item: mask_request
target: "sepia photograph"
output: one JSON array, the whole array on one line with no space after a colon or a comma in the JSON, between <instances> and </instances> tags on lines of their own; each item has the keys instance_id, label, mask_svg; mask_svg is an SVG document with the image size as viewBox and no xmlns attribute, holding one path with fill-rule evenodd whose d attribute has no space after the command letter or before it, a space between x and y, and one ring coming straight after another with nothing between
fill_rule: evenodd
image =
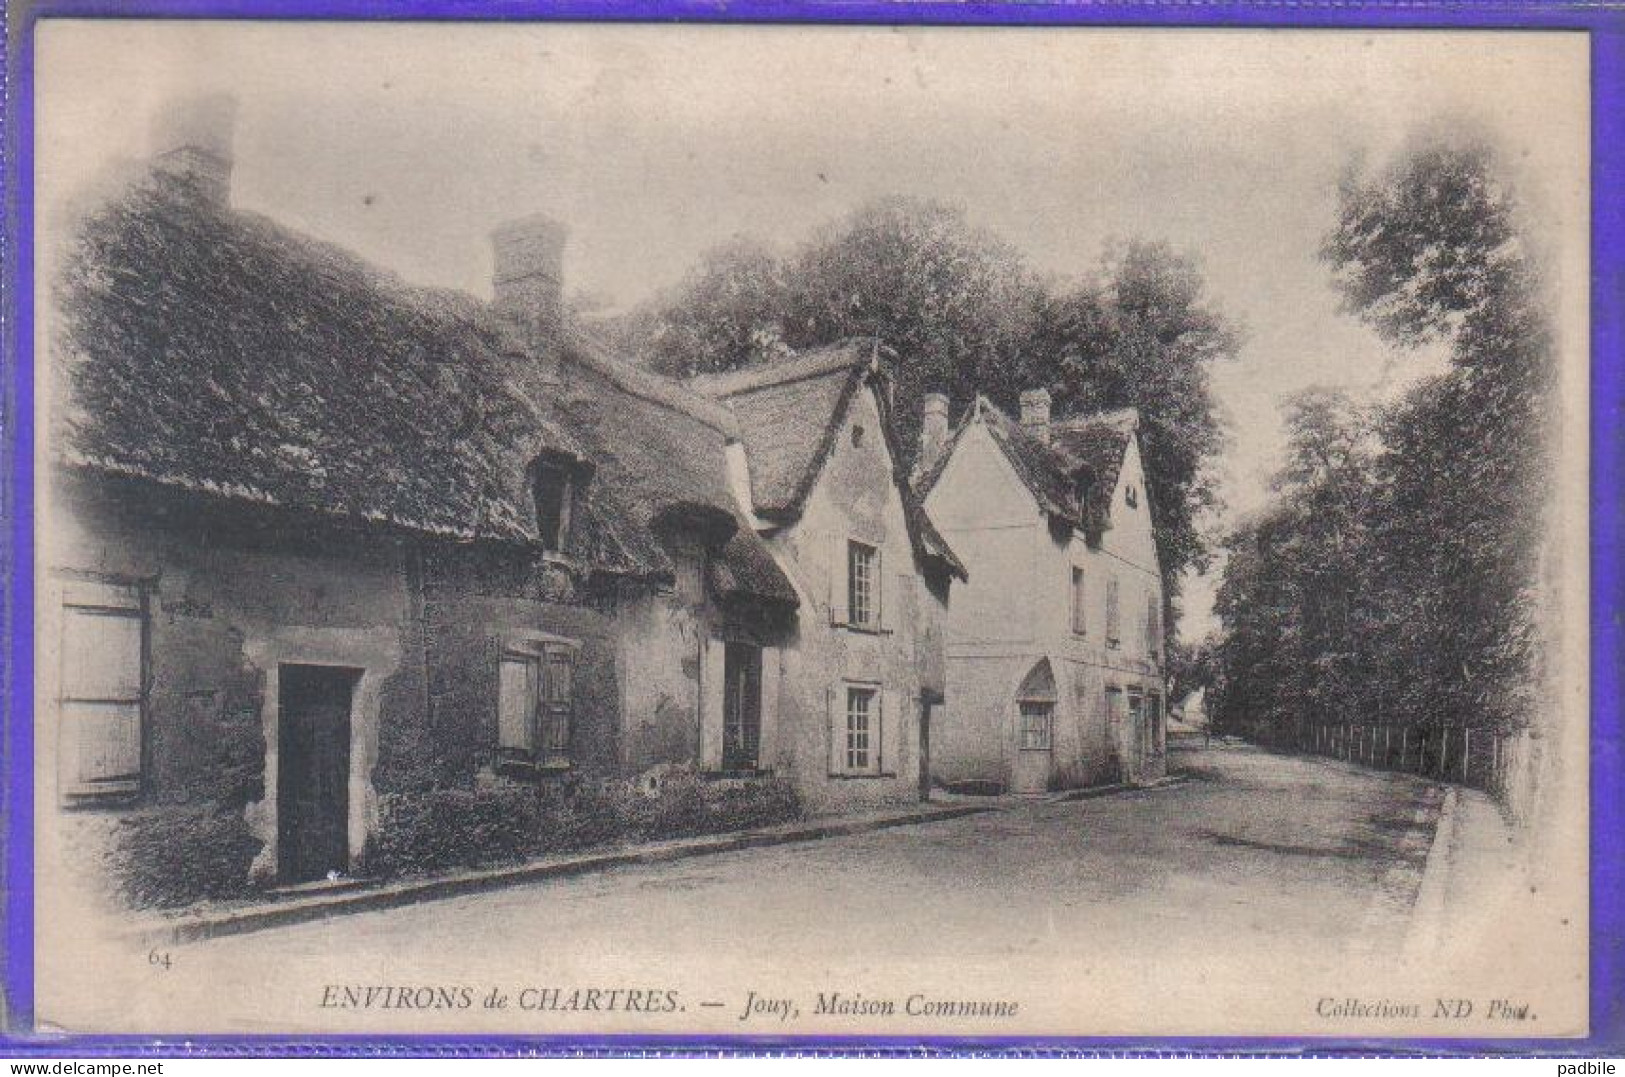
<instances>
[{"instance_id":1,"label":"sepia photograph","mask_svg":"<svg viewBox=\"0 0 1625 1077\"><path fill-rule=\"evenodd\" d=\"M1553 31L346 22L42 19L34 51L34 1027L63 1034L586 1037L1059 1041L1089 1037L1549 1040L1590 1035L1589 479L1591 56L1587 34Z\"/></svg>"}]
</instances>

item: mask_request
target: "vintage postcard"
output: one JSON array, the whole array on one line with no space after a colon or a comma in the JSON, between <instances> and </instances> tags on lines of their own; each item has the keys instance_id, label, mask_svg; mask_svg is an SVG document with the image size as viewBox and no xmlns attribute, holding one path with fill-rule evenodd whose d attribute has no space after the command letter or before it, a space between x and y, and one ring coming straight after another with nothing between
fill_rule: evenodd
<instances>
[{"instance_id":1,"label":"vintage postcard","mask_svg":"<svg viewBox=\"0 0 1625 1077\"><path fill-rule=\"evenodd\" d=\"M1588 40L1585 33L43 19L35 29L35 1029L68 1033L989 1038L1202 1036L1547 1040L1588 1035Z\"/></svg>"}]
</instances>

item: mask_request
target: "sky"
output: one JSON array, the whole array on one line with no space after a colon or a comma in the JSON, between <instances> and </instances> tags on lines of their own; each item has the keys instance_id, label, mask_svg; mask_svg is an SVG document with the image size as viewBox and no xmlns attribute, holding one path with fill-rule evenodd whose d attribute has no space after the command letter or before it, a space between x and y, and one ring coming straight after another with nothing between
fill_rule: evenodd
<instances>
[{"instance_id":1,"label":"sky","mask_svg":"<svg viewBox=\"0 0 1625 1077\"><path fill-rule=\"evenodd\" d=\"M1214 303L1245 331L1240 355L1212 371L1229 442L1218 464L1227 509L1209 524L1216 529L1264 503L1284 444L1279 406L1304 387L1341 387L1363 399L1386 398L1438 364L1438 356L1397 353L1341 310L1316 250L1335 217L1337 177L1351 160L1383 161L1414 128L1446 116L1489 128L1519 168L1519 186L1542 206L1553 235L1572 232L1585 207L1587 42L1576 33L1297 31L268 23L45 20L38 34L40 204L67 193L112 164L151 153L153 121L168 102L197 93L229 92L239 100L232 202L344 246L412 281L489 296L489 231L504 219L544 211L567 224L566 288L628 306L678 281L704 250L741 233L787 246L870 198L895 192L947 200L1024 252L1034 267L1062 282L1089 273L1114 239L1162 239L1199 259ZM1195 639L1211 628L1212 580L1187 580L1185 636Z\"/></svg>"}]
</instances>

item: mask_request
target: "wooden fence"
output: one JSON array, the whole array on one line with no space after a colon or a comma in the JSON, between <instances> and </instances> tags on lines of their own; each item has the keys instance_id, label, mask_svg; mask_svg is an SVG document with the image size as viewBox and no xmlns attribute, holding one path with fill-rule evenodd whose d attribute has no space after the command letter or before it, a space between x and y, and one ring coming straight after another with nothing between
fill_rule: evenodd
<instances>
[{"instance_id":1,"label":"wooden fence","mask_svg":"<svg viewBox=\"0 0 1625 1077\"><path fill-rule=\"evenodd\" d=\"M1517 772L1527 747L1525 735L1458 726L1373 725L1348 722L1303 723L1297 728L1296 747L1301 751L1383 769L1403 771L1483 789L1499 796L1505 795L1510 777Z\"/></svg>"}]
</instances>

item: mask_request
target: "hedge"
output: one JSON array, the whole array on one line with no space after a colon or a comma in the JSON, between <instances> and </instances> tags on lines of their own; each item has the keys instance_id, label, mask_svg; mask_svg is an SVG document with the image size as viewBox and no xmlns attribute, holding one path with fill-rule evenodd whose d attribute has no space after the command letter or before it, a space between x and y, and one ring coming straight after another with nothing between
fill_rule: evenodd
<instances>
[{"instance_id":1,"label":"hedge","mask_svg":"<svg viewBox=\"0 0 1625 1077\"><path fill-rule=\"evenodd\" d=\"M505 782L470 789L450 788L388 794L381 797L379 822L365 852L365 873L383 878L519 862L530 858L626 843L726 832L799 819L803 809L793 788L786 781L706 782L690 771L676 771L652 793L623 780L544 779L538 783Z\"/></svg>"},{"instance_id":2,"label":"hedge","mask_svg":"<svg viewBox=\"0 0 1625 1077\"><path fill-rule=\"evenodd\" d=\"M263 843L251 831L241 809L222 807L211 802L152 805L120 820L111 843L110 868L120 892L133 907L180 907L204 901L247 897L257 889L250 878L250 868Z\"/></svg>"}]
</instances>

